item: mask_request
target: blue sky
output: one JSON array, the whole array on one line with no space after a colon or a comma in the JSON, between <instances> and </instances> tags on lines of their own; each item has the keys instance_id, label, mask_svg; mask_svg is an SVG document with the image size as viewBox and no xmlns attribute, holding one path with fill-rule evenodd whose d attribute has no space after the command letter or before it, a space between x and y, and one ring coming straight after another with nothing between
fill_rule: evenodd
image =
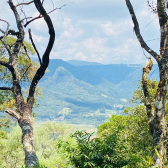
<instances>
[{"instance_id":1,"label":"blue sky","mask_svg":"<svg viewBox=\"0 0 168 168\"><path fill-rule=\"evenodd\" d=\"M124 64L145 63L146 59L133 31L133 24L124 0L53 0L54 7L59 7L65 4L69 4L60 10L51 13L51 17L56 31L56 40L50 59L56 59L71 60L73 59L92 62L97 62L105 64L126 63ZM135 0L131 0L136 14L139 21L140 28L145 41L159 38L159 29L157 16L152 13L147 5L147 1L143 0L139 1ZM46 47L48 40L47 28L43 19L38 19L27 27L32 29L33 38L41 55ZM10 22L10 27L15 29L15 21L6 1L7 0L0 0L0 19L4 19ZM23 7L27 16L39 16L32 4L32 5ZM159 51L159 40L153 40L146 43L158 53ZM44 4L47 11L49 11L53 9L52 1L46 0ZM5 29L6 25L5 23L0 22L0 28ZM26 40L29 42L27 30L26 28ZM28 2L28 0L24 0L24 2ZM17 4L16 0L13 3Z\"/></svg>"}]
</instances>

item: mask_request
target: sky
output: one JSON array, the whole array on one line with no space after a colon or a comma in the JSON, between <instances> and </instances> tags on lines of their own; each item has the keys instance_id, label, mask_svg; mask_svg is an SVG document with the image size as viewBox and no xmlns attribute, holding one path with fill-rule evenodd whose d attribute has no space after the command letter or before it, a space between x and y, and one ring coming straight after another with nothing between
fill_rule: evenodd
<instances>
[{"instance_id":1,"label":"sky","mask_svg":"<svg viewBox=\"0 0 168 168\"><path fill-rule=\"evenodd\" d=\"M55 29L56 35L55 43L50 56L51 59L78 60L92 62L96 62L104 64L144 64L147 60L145 56L133 30L133 24L130 15L126 6L125 0L44 0L44 6L46 11L50 11L57 7L58 8L67 3L67 5L55 11L50 14ZM156 15L152 13L147 4L147 0L131 0L135 12L138 19L142 36L148 45L159 54L159 31L158 19ZM38 19L28 25L25 30L26 34L26 41L30 42L28 35L28 28L31 28L34 41L41 56L45 50L49 38L47 26L43 19ZM6 1L8 0L0 0L0 19L4 19L10 23L10 29L13 29L17 30L13 14ZM35 17L39 15L33 4L23 7L27 17ZM4 22L0 22L0 28L4 30L6 29L6 25ZM18 2L28 2L31 0L13 0L14 4ZM21 19L25 17L18 6L18 10L21 15ZM145 54L149 56L148 53Z\"/></svg>"}]
</instances>

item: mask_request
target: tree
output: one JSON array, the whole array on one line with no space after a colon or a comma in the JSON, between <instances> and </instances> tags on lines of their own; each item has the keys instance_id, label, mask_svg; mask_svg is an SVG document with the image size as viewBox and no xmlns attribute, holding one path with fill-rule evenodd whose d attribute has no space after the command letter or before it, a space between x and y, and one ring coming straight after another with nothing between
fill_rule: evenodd
<instances>
[{"instance_id":1,"label":"tree","mask_svg":"<svg viewBox=\"0 0 168 168\"><path fill-rule=\"evenodd\" d=\"M15 17L16 22L18 31L13 30L9 29L9 23L6 21L1 19L0 21L7 22L7 31L0 30L3 34L0 39L5 48L8 55L8 59L0 59L0 65L7 68L10 71L12 78L11 77L12 87L3 87L5 86L0 87L0 90L6 91L10 91L13 95L16 103L17 111L9 110L4 111L17 119L19 125L22 131L22 142L25 155L25 165L28 167L33 167L37 165L38 161L35 150L34 146L33 125L33 121L32 110L34 102L34 96L36 87L39 81L43 76L48 66L49 62L49 56L53 46L55 39L55 33L53 25L51 20L49 16L45 10L43 6L43 1L37 0L31 1L27 3L22 3L15 5L12 0L9 0L8 3ZM27 52L26 46L24 45L25 33L23 25L23 20L27 20L25 27L30 23L38 18L42 18L43 17L48 27L49 31L50 38L46 49L42 57L42 61L39 56L40 66L35 73L29 87L28 95L26 100L24 100L23 93L21 86L21 81L24 75L29 68L29 66L25 72L21 73L19 63L19 54L23 46L26 54ZM33 19L28 21L28 18L21 19L18 12L17 7L23 5L28 5L32 4L33 2L36 8L39 13L39 17ZM7 42L7 38L10 35L15 36L16 40L11 46ZM38 55L38 52L33 42L32 43ZM31 32L29 30L30 39L32 40Z\"/></svg>"},{"instance_id":2,"label":"tree","mask_svg":"<svg viewBox=\"0 0 168 168\"><path fill-rule=\"evenodd\" d=\"M143 69L143 74L142 81L145 99L145 104L148 118L149 122L150 131L153 138L153 146L157 148L158 153L154 158L154 164L158 167L163 167L163 159L165 152L163 151L168 150L164 145L164 141L166 140L167 127L165 117L165 99L167 91L168 79L168 42L167 43L168 35L168 17L166 11L166 0L157 0L157 12L159 21L160 29L160 53L158 54L151 49L145 42L142 37L140 32L139 25L138 21L134 12L134 10L130 1L131 0L125 0L133 22L134 26L134 30L138 40L139 41L142 48L146 50L156 61L158 64L159 69L160 79L155 95L154 112L151 105L151 101L149 96L149 92L147 86L146 79L152 67L153 62L151 58L149 58L149 60Z\"/></svg>"}]
</instances>

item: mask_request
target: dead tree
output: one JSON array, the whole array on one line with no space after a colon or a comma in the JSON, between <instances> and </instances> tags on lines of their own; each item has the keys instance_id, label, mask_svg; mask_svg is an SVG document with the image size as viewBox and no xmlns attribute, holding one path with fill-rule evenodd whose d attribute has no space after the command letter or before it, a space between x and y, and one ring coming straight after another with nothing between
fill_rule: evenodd
<instances>
[{"instance_id":1,"label":"dead tree","mask_svg":"<svg viewBox=\"0 0 168 168\"><path fill-rule=\"evenodd\" d=\"M158 64L159 69L160 79L158 86L157 91L155 94L155 113L153 114L151 109L151 105L149 97L149 94L147 89L146 78L152 66L152 65L143 68L143 75L142 80L143 88L145 99L145 103L147 111L147 114L149 121L150 132L153 138L153 144L154 148L157 148L158 154L155 155L154 160L154 165L156 165L156 167L163 167L163 159L165 154L165 150L167 150L164 144L164 143L166 139L166 131L167 129L165 115L165 97L167 92L168 82L168 17L166 11L166 1L164 0L157 0L157 12L159 20L160 30L160 53L158 54L151 49L145 42L140 32L139 24L130 1L131 0L125 0L133 22L134 26L134 30L138 40L139 41L142 48L146 50L156 61Z\"/></svg>"},{"instance_id":2,"label":"dead tree","mask_svg":"<svg viewBox=\"0 0 168 168\"><path fill-rule=\"evenodd\" d=\"M0 60L0 65L5 67L9 70L12 75L12 87L0 87L0 90L7 90L12 92L14 96L16 102L17 112L12 110L6 110L6 114L7 113L16 118L22 131L22 141L23 147L25 154L25 165L28 167L34 167L38 164L38 159L36 155L34 144L33 129L33 124L32 109L34 101L34 95L36 87L39 81L43 76L48 66L49 62L49 56L53 46L55 39L55 33L53 25L51 20L49 16L45 10L43 6L43 1L37 0L31 1L28 3L22 3L15 5L12 0L9 0L8 3L12 11L16 21L18 31L13 30L9 30L9 23L1 19L0 21L3 21L7 23L8 27L6 31L1 30L3 35L0 39L7 51L9 56L9 61L7 62ZM21 48L24 44L25 33L23 24L23 20L27 20L25 27L30 23L39 18L44 18L49 30L49 41L45 51L40 62L40 66L34 76L29 88L29 93L26 101L25 102L22 94L22 90L20 82L21 78L18 69L19 68L18 63L18 54ZM21 5L30 5L34 4L39 13L38 17L28 21L28 18L21 19L18 13L17 7ZM15 44L13 44L13 47L9 46L6 41L8 35L15 36L16 40Z\"/></svg>"}]
</instances>

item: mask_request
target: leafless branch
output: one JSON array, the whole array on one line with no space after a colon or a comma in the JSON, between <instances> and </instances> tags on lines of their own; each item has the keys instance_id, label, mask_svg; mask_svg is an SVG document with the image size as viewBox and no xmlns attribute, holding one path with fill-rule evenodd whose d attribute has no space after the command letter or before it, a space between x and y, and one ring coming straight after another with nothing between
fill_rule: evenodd
<instances>
[{"instance_id":1,"label":"leafless branch","mask_svg":"<svg viewBox=\"0 0 168 168\"><path fill-rule=\"evenodd\" d=\"M24 17L26 18L22 19L22 21L26 20L26 22L28 22L27 19L31 19L33 17Z\"/></svg>"},{"instance_id":2,"label":"leafless branch","mask_svg":"<svg viewBox=\"0 0 168 168\"><path fill-rule=\"evenodd\" d=\"M33 21L37 19L39 19L43 17L41 14L40 15L27 22L24 26L25 27ZM65 4L61 6L61 7L53 9L53 10L47 13L48 14L49 14L58 9L60 9L65 6L69 4Z\"/></svg>"},{"instance_id":3,"label":"leafless branch","mask_svg":"<svg viewBox=\"0 0 168 168\"><path fill-rule=\"evenodd\" d=\"M161 49L166 48L164 45L165 39L167 35L167 23L168 17L166 11L165 0L157 0L157 8L159 21L161 32L161 37L160 44L161 54L163 54L163 50Z\"/></svg>"},{"instance_id":4,"label":"leafless branch","mask_svg":"<svg viewBox=\"0 0 168 168\"><path fill-rule=\"evenodd\" d=\"M139 25L138 21L134 12L134 10L130 1L131 0L125 0L126 2L126 4L128 8L134 24L134 30L137 37L139 41L142 48L143 48L158 61L158 57L159 55L150 48L149 47L145 42L143 39L143 37L142 37L140 32Z\"/></svg>"},{"instance_id":5,"label":"leafless branch","mask_svg":"<svg viewBox=\"0 0 168 168\"><path fill-rule=\"evenodd\" d=\"M28 5L34 2L35 1L31 1L27 3L21 3L16 5L15 7L17 7L21 5Z\"/></svg>"},{"instance_id":6,"label":"leafless branch","mask_svg":"<svg viewBox=\"0 0 168 168\"><path fill-rule=\"evenodd\" d=\"M11 54L10 49L7 43L7 37L10 24L6 21L2 19L0 19L0 21L2 21L6 23L7 23L7 27L6 31L0 30L4 35L0 37L0 39L3 44L7 50L10 56ZM4 38L4 41L1 40Z\"/></svg>"},{"instance_id":7,"label":"leafless branch","mask_svg":"<svg viewBox=\"0 0 168 168\"><path fill-rule=\"evenodd\" d=\"M142 49L143 53L147 59L152 59L146 55L143 48Z\"/></svg>"},{"instance_id":8,"label":"leafless branch","mask_svg":"<svg viewBox=\"0 0 168 168\"><path fill-rule=\"evenodd\" d=\"M46 49L43 55L42 59L42 63L38 70L37 71L32 81L30 86L29 93L27 100L28 103L33 104L34 100L34 97L35 89L40 79L43 77L46 70L48 66L49 62L49 56L54 44L55 38L55 32L53 24L49 16L43 7L41 1L37 0L34 0L34 3L36 7L39 12L44 18L45 21L47 25L49 30L49 34L50 36L48 44Z\"/></svg>"},{"instance_id":9,"label":"leafless branch","mask_svg":"<svg viewBox=\"0 0 168 168\"><path fill-rule=\"evenodd\" d=\"M19 120L21 119L21 117L18 113L13 110L5 110L6 114L7 113L16 119Z\"/></svg>"},{"instance_id":10,"label":"leafless branch","mask_svg":"<svg viewBox=\"0 0 168 168\"><path fill-rule=\"evenodd\" d=\"M16 42L13 52L14 55L17 55L22 45L24 38L25 32L24 32L20 17L17 10L12 1L13 0L9 0L8 2L10 7L14 14L16 20L18 31L19 29L19 35Z\"/></svg>"},{"instance_id":11,"label":"leafless branch","mask_svg":"<svg viewBox=\"0 0 168 168\"><path fill-rule=\"evenodd\" d=\"M7 37L10 24L6 21L2 19L0 19L0 21L6 22L7 24L7 28L5 33L4 34L4 40L7 45Z\"/></svg>"},{"instance_id":12,"label":"leafless branch","mask_svg":"<svg viewBox=\"0 0 168 168\"><path fill-rule=\"evenodd\" d=\"M0 40L8 52L8 53L10 57L11 53L9 45L6 43L0 38ZM3 38L3 37L2 36L2 38Z\"/></svg>"},{"instance_id":13,"label":"leafless branch","mask_svg":"<svg viewBox=\"0 0 168 168\"><path fill-rule=\"evenodd\" d=\"M0 19L0 21L2 21L6 23L7 23L8 27L10 26L8 22L2 19Z\"/></svg>"},{"instance_id":14,"label":"leafless branch","mask_svg":"<svg viewBox=\"0 0 168 168\"><path fill-rule=\"evenodd\" d=\"M33 46L33 47L35 50L37 54L40 64L41 65L42 64L40 55L38 51L32 38L31 29L28 30L29 34L29 37Z\"/></svg>"},{"instance_id":15,"label":"leafless branch","mask_svg":"<svg viewBox=\"0 0 168 168\"><path fill-rule=\"evenodd\" d=\"M0 31L4 34L5 34L5 30L4 32L1 28Z\"/></svg>"},{"instance_id":16,"label":"leafless branch","mask_svg":"<svg viewBox=\"0 0 168 168\"><path fill-rule=\"evenodd\" d=\"M12 91L12 87L0 87L0 90L7 90Z\"/></svg>"},{"instance_id":17,"label":"leafless branch","mask_svg":"<svg viewBox=\"0 0 168 168\"><path fill-rule=\"evenodd\" d=\"M61 6L61 7L53 9L52 11L48 12L48 14L49 14L58 9L61 9L63 7L68 5L69 4L65 4Z\"/></svg>"},{"instance_id":18,"label":"leafless branch","mask_svg":"<svg viewBox=\"0 0 168 168\"><path fill-rule=\"evenodd\" d=\"M30 64L25 71L20 79L20 82L24 76L27 72L28 70L31 66L32 65L30 56L28 54L26 46L23 44L25 46L23 46L26 54L30 61Z\"/></svg>"}]
</instances>

